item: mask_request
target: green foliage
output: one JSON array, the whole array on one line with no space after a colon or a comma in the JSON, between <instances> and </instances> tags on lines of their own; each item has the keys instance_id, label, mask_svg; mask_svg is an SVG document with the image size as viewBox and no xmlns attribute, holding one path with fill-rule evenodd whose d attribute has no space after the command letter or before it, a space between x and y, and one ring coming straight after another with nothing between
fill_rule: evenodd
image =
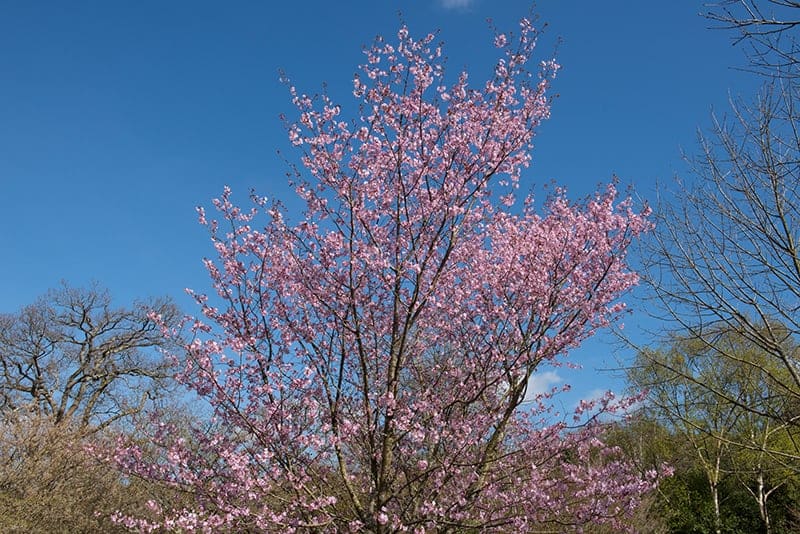
<instances>
[{"instance_id":1,"label":"green foliage","mask_svg":"<svg viewBox=\"0 0 800 534\"><path fill-rule=\"evenodd\" d=\"M673 476L664 479L649 500L645 501L638 515L641 519L638 530L642 532L661 532L679 534L711 534L715 533L714 508L707 473L699 455L679 432L651 417L640 415L610 429L607 439L624 450L643 470L660 468L665 462L675 470ZM754 534L766 532L755 501L746 487L745 482L753 491L755 482L746 472L736 473L727 453L721 466L722 478L719 485L721 532L728 534ZM768 506L772 527L772 534L789 534L800 530L797 511L800 507L800 478L795 472L777 469L782 464L773 458L770 464L775 478L767 481L769 486L780 485L769 497Z\"/></svg>"}]
</instances>

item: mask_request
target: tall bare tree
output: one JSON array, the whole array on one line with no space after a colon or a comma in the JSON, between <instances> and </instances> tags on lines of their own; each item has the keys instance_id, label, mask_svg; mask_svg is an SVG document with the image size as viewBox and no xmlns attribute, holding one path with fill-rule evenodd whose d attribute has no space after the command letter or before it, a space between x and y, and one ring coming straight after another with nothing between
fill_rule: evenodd
<instances>
[{"instance_id":1,"label":"tall bare tree","mask_svg":"<svg viewBox=\"0 0 800 534\"><path fill-rule=\"evenodd\" d=\"M116 510L141 511L149 499L175 500L178 496L157 485L135 480L123 480L117 471L100 461L87 447L101 448L114 436L106 430L131 430L134 425L111 428L112 423L126 421L150 402L165 401L170 390L171 367L157 349L171 347L154 315L159 315L166 325L178 326L179 314L176 306L164 298L134 304L129 308L115 307L108 292L95 284L83 289L66 285L52 291L15 313L0 315L0 532L46 533L51 532L115 532L124 530L110 519Z\"/></svg>"},{"instance_id":2,"label":"tall bare tree","mask_svg":"<svg viewBox=\"0 0 800 534\"><path fill-rule=\"evenodd\" d=\"M669 318L680 333L697 340L718 357L746 366L758 364L740 357L720 341L720 332L732 332L746 340L785 371L774 377L776 392L800 405L800 368L797 348L800 343L800 115L798 111L798 88L794 80L778 78L769 81L753 105L737 104L730 120L715 120L712 135L700 137L701 154L691 161L693 173L689 181L677 181L677 190L663 194L656 211L656 229L645 253L646 278L661 309L658 315ZM800 410L765 414L785 422L800 424Z\"/></svg>"},{"instance_id":3,"label":"tall bare tree","mask_svg":"<svg viewBox=\"0 0 800 534\"><path fill-rule=\"evenodd\" d=\"M144 303L135 303L130 309L113 307L109 292L95 285L82 289L66 286L52 291L17 313L0 315L0 408L6 412L28 408L38 415L49 417L56 424L66 420L83 428L100 429L140 410L170 375L167 362L156 350L170 343L154 319L157 314L168 324L176 323L179 315L176 306L167 299L159 299Z\"/></svg>"}]
</instances>

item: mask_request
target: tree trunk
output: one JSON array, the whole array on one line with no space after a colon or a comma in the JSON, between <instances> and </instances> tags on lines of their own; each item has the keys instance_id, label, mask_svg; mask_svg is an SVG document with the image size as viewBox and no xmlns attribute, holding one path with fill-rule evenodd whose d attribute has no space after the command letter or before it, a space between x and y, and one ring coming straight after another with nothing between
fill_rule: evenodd
<instances>
[{"instance_id":1,"label":"tree trunk","mask_svg":"<svg viewBox=\"0 0 800 534\"><path fill-rule=\"evenodd\" d=\"M712 499L714 507L714 528L715 534L722 534L721 527L721 520L719 500L718 484L715 480L714 482L710 482L710 487Z\"/></svg>"},{"instance_id":2,"label":"tree trunk","mask_svg":"<svg viewBox=\"0 0 800 534\"><path fill-rule=\"evenodd\" d=\"M759 508L759 512L762 520L764 523L766 534L772 534L770 519L767 504L767 493L765 492L764 477L763 471L759 469L757 479L757 500Z\"/></svg>"}]
</instances>

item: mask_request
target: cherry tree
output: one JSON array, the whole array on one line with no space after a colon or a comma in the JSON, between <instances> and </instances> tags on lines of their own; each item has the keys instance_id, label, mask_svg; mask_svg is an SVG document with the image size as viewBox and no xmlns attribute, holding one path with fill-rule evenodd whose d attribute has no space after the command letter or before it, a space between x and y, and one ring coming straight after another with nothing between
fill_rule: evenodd
<instances>
[{"instance_id":1,"label":"cherry tree","mask_svg":"<svg viewBox=\"0 0 800 534\"><path fill-rule=\"evenodd\" d=\"M380 39L366 51L366 63L354 80L353 93L359 104L356 120L343 120L341 108L325 95L311 97L289 88L300 119L287 125L291 142L302 151L303 171L293 175L295 190L306 206L302 219L293 223L282 205L253 195L250 209L236 206L228 189L216 203L216 220L199 210L201 223L208 227L219 259L205 261L217 296L195 295L203 316L192 320L195 337L186 347L189 361L179 378L213 406L215 432L188 437L160 424L151 439L164 452L160 462L135 445L121 442L113 457L125 472L182 488L195 497L195 506L183 510L153 501L149 517L119 517L129 528L142 530L298 532L353 532L579 531L589 523L606 523L619 531L641 495L653 487L654 475L637 473L616 450L603 445L596 411L611 408L611 398L580 404L574 428L546 411L549 394L528 395L529 378L543 365L553 364L624 311L618 297L638 280L624 262L629 242L648 228L646 209L637 212L630 200L619 200L613 183L581 203L573 203L557 188L545 202L514 200L523 170L529 166L535 129L549 114L548 87L559 66L554 61L532 62L537 30L524 18L516 35L495 34L499 57L490 80L474 88L465 72L448 82L434 34L415 40L403 26L394 45Z\"/></svg>"}]
</instances>

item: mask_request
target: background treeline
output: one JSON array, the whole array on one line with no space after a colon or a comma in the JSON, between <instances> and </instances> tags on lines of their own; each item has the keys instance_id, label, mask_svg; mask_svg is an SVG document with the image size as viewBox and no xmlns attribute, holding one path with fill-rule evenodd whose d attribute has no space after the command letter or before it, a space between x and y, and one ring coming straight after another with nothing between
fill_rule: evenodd
<instances>
[{"instance_id":1,"label":"background treeline","mask_svg":"<svg viewBox=\"0 0 800 534\"><path fill-rule=\"evenodd\" d=\"M644 470L668 463L674 470L673 476L663 481L645 508L651 524L644 531L714 533L798 532L800 525L800 431L797 425L798 398L787 393L782 385L788 378L786 369L737 332L726 330L717 333L713 350L701 340L693 337L675 339L671 345L659 350L641 352L628 374L632 386L649 391L646 403L636 410L632 418L613 430L611 439L625 450Z\"/></svg>"}]
</instances>

